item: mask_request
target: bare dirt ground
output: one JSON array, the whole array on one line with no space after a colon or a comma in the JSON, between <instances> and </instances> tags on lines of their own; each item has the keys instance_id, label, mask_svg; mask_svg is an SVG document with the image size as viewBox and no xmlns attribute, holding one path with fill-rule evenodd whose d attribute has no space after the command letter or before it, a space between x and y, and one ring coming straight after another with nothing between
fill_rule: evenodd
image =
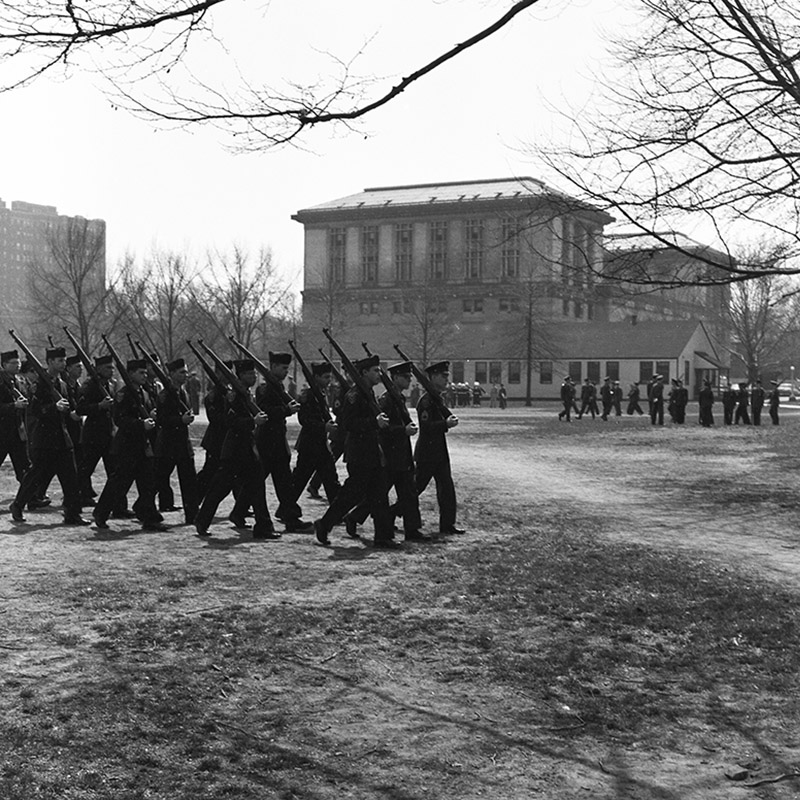
<instances>
[{"instance_id":1,"label":"bare dirt ground","mask_svg":"<svg viewBox=\"0 0 800 800\"><path fill-rule=\"evenodd\" d=\"M402 554L379 553L334 531L332 550L316 548L308 535L287 535L279 543L256 543L219 520L208 543L179 525L168 533L146 534L124 521L113 534L60 526L58 511L28 513L28 525L14 525L6 511L16 485L7 463L0 471L0 662L5 684L0 700L7 798L271 797L336 798L660 798L796 797L800 782L794 780L748 788L723 776L732 764L750 763L752 778L785 774L800 762L800 741L794 725L768 729L755 717L738 732L701 708L683 728L680 720L647 728L647 736L610 729L584 735L582 713L557 684L529 690L497 681L487 665L493 648L514 646L522 654L539 649L549 630L533 616L501 641L498 633L507 620L486 618L485 642L471 632L474 650L455 660L452 654L471 599L459 581L459 568L524 537L552 534L556 524L588 531L610 543L645 547L729 572L742 584L766 582L796 597L800 587L796 447L800 439L800 415L786 409L779 428L653 428L642 418L556 423L554 409L466 409L449 442L466 536L406 547ZM423 497L423 517L435 528L433 490ZM719 708L737 708L735 691L714 695ZM596 675L596 692L611 692L617 677ZM305 517L320 516L323 504L304 500ZM99 741L93 740L86 705L95 709ZM631 668L625 673L633 685L648 679ZM163 688L150 696L145 681ZM532 584L548 577L531 573ZM585 624L570 618L562 626Z\"/></svg>"}]
</instances>

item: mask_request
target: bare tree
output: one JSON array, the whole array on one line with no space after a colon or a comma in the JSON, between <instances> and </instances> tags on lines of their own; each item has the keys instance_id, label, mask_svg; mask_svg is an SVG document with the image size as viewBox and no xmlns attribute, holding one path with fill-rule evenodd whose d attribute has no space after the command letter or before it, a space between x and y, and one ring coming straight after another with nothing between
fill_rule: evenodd
<instances>
[{"instance_id":1,"label":"bare tree","mask_svg":"<svg viewBox=\"0 0 800 800\"><path fill-rule=\"evenodd\" d=\"M785 276L773 274L763 274L750 281L742 282L732 285L730 303L724 312L725 320L731 331L731 343L727 349L741 360L746 367L748 380L752 381L766 375L781 374L784 361L792 359L792 354L800 336L800 298L792 281ZM783 247L760 244L741 254L743 259L749 263L764 263L764 271L773 269L784 256Z\"/></svg>"},{"instance_id":2,"label":"bare tree","mask_svg":"<svg viewBox=\"0 0 800 800\"><path fill-rule=\"evenodd\" d=\"M139 269L132 257L128 258L122 268L114 301L119 305L120 313L130 325L135 336L145 346L156 351L167 360L173 359L177 352L184 352L184 340L194 333L194 283L197 277L197 268L185 255L155 250Z\"/></svg>"},{"instance_id":3,"label":"bare tree","mask_svg":"<svg viewBox=\"0 0 800 800\"><path fill-rule=\"evenodd\" d=\"M643 25L632 26L615 37L617 65L592 107L572 116L573 134L569 147L538 148L544 165L554 171L578 198L607 210L620 221L660 239L665 246L673 246L663 232L678 229L689 220L708 222L723 241L755 239L755 229L783 243L794 257L800 252L800 210L797 199L800 129L800 75L797 70L797 53L800 48L800 6L781 0L639 0L645 12ZM708 271L687 276L641 276L642 282L664 286L749 281L761 274L795 274L800 268L792 257L773 266L707 258Z\"/></svg>"},{"instance_id":4,"label":"bare tree","mask_svg":"<svg viewBox=\"0 0 800 800\"><path fill-rule=\"evenodd\" d=\"M429 363L448 351L456 331L455 320L449 309L440 284L426 277L423 281L404 290L402 294L403 318L399 333L401 337L409 346L409 355L424 364Z\"/></svg>"},{"instance_id":5,"label":"bare tree","mask_svg":"<svg viewBox=\"0 0 800 800\"><path fill-rule=\"evenodd\" d=\"M115 288L106 282L105 245L105 231L103 223L78 217L62 217L47 230L43 249L35 256L30 265L29 285L31 309L35 317L34 327L37 335L60 334L61 326L69 326L84 348L90 351L99 345L101 334L114 328L117 320L113 305L108 302Z\"/></svg>"},{"instance_id":6,"label":"bare tree","mask_svg":"<svg viewBox=\"0 0 800 800\"><path fill-rule=\"evenodd\" d=\"M77 4L55 0L27 0L0 4L0 66L4 67L6 77L0 88L16 88L60 67L87 68L110 80L121 103L155 118L182 124L213 124L235 135L237 146L258 149L292 141L299 135L319 125L340 122L348 125L392 101L416 82L496 33L540 0L520 0L506 3L506 10L483 29L416 68L404 71L405 77L369 98L365 90L376 82L353 75L353 62L332 56L331 75L304 86L289 76L259 76L258 82L244 80L238 89L199 79L190 64L184 76L185 93L175 88L177 68L190 60L198 39L214 42L213 15L243 13L242 6L229 0L107 0ZM221 55L235 60L221 41ZM147 82L147 90L142 89L142 77L154 79ZM284 90L272 88L280 81L288 87Z\"/></svg>"},{"instance_id":7,"label":"bare tree","mask_svg":"<svg viewBox=\"0 0 800 800\"><path fill-rule=\"evenodd\" d=\"M248 252L235 245L229 253L217 252L209 255L203 282L194 286L193 295L202 325L202 329L210 341L223 340L231 334L249 348L258 338L263 346L270 317L279 316L285 306L290 291L278 275L271 251L267 248L262 248L254 262Z\"/></svg>"}]
</instances>

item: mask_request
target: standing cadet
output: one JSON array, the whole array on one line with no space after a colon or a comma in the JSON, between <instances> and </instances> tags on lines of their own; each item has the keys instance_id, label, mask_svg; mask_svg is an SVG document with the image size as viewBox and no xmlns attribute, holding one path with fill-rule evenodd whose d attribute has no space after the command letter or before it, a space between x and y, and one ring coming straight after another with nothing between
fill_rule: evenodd
<instances>
[{"instance_id":1,"label":"standing cadet","mask_svg":"<svg viewBox=\"0 0 800 800\"><path fill-rule=\"evenodd\" d=\"M41 488L46 487L53 477L57 476L63 492L64 524L81 525L89 524L80 515L81 507L73 445L65 422L72 409L68 397L67 386L61 376L66 367L66 353L64 348L57 347L46 350L46 365L47 379L40 376L30 406L30 411L36 422L30 443L30 455L32 466L25 474L10 508L13 520L17 522L24 522L23 510Z\"/></svg>"},{"instance_id":2,"label":"standing cadet","mask_svg":"<svg viewBox=\"0 0 800 800\"><path fill-rule=\"evenodd\" d=\"M374 414L374 406L359 386L354 386L347 392L339 418L337 422L346 433L345 456L348 476L340 491L323 516L314 523L315 537L318 544L325 546L330 544L328 535L333 526L343 519L346 513L365 500L374 525L374 547L392 549L399 546L393 539L393 529L388 501L388 487L378 435L379 429L389 426L389 420L385 413ZM379 356L375 354L353 363L365 387L370 387L369 391L381 381Z\"/></svg>"},{"instance_id":3,"label":"standing cadet","mask_svg":"<svg viewBox=\"0 0 800 800\"><path fill-rule=\"evenodd\" d=\"M779 425L779 407L780 403L779 388L778 390L779 385L777 381L771 379L770 383L772 387L768 398L769 404L769 414L773 425Z\"/></svg>"},{"instance_id":4,"label":"standing cadet","mask_svg":"<svg viewBox=\"0 0 800 800\"><path fill-rule=\"evenodd\" d=\"M748 411L749 400L748 396L747 383L740 383L738 392L735 393L737 403L734 420L734 424L738 425L740 421L745 425L750 425L751 423Z\"/></svg>"},{"instance_id":5,"label":"standing cadet","mask_svg":"<svg viewBox=\"0 0 800 800\"><path fill-rule=\"evenodd\" d=\"M602 410L601 419L606 422L612 410L613 400L613 390L610 377L605 377L603 386L600 389L600 394L602 405Z\"/></svg>"},{"instance_id":6,"label":"standing cadet","mask_svg":"<svg viewBox=\"0 0 800 800\"><path fill-rule=\"evenodd\" d=\"M283 382L287 376L292 357L290 353L269 353L269 368L264 376L264 382L258 386L255 397L257 405L267 414L267 422L257 428L256 443L265 479L270 476L279 502L274 516L284 523L286 532L306 532L312 529L312 523L301 519L302 512L293 492L291 465L291 453L287 439L286 419L297 412L299 405L284 389Z\"/></svg>"},{"instance_id":7,"label":"standing cadet","mask_svg":"<svg viewBox=\"0 0 800 800\"><path fill-rule=\"evenodd\" d=\"M169 485L172 472L177 468L181 496L186 524L193 524L199 506L193 447L189 435L189 427L194 420L188 394L184 388L188 377L188 370L184 358L177 358L167 364L169 383L159 394L157 400L157 431L155 448L156 462L156 482L162 496Z\"/></svg>"},{"instance_id":8,"label":"standing cadet","mask_svg":"<svg viewBox=\"0 0 800 800\"><path fill-rule=\"evenodd\" d=\"M619 380L613 381L612 394L612 399L615 416L622 416L621 404L623 395Z\"/></svg>"},{"instance_id":9,"label":"standing cadet","mask_svg":"<svg viewBox=\"0 0 800 800\"><path fill-rule=\"evenodd\" d=\"M676 379L675 388L673 394L673 400L674 408L673 410L675 423L682 425L685 421L686 408L688 404L688 390L685 388L681 379Z\"/></svg>"},{"instance_id":10,"label":"standing cadet","mask_svg":"<svg viewBox=\"0 0 800 800\"><path fill-rule=\"evenodd\" d=\"M570 376L566 376L560 388L560 397L563 405L563 409L558 415L558 419L566 418L566 422L571 422L571 415L572 409L575 399L575 388ZM449 368L449 362L441 362L447 363Z\"/></svg>"},{"instance_id":11,"label":"standing cadet","mask_svg":"<svg viewBox=\"0 0 800 800\"><path fill-rule=\"evenodd\" d=\"M310 387L304 388L299 398L298 420L301 426L295 447L298 454L296 464L292 474L292 483L295 500L300 497L312 475L317 474L330 504L341 489L334 460L328 445L328 437L337 433L338 427L332 416L327 403L327 393L332 377L332 366L327 363L312 363L310 367L317 392Z\"/></svg>"},{"instance_id":12,"label":"standing cadet","mask_svg":"<svg viewBox=\"0 0 800 800\"><path fill-rule=\"evenodd\" d=\"M254 540L272 540L281 538L281 534L276 532L266 503L265 478L255 445L254 431L267 423L267 414L263 412L253 413L245 395L232 391L227 394L225 420L226 433L220 452L219 467L211 482L202 504L195 518L195 525L198 536L205 537L210 536L209 527L222 500L238 486L242 496L246 496L253 509L255 520L253 535ZM257 378L254 361L250 359L234 360L234 370L243 387L249 391L256 384Z\"/></svg>"},{"instance_id":13,"label":"standing cadet","mask_svg":"<svg viewBox=\"0 0 800 800\"><path fill-rule=\"evenodd\" d=\"M733 416L737 398L735 393L730 383L727 381L722 393L722 399L724 418L724 425L731 425L733 421Z\"/></svg>"},{"instance_id":14,"label":"standing cadet","mask_svg":"<svg viewBox=\"0 0 800 800\"><path fill-rule=\"evenodd\" d=\"M703 386L699 394L699 421L702 426L709 427L714 424L712 408L715 400L713 391L710 380L706 378L703 382Z\"/></svg>"},{"instance_id":15,"label":"standing cadet","mask_svg":"<svg viewBox=\"0 0 800 800\"><path fill-rule=\"evenodd\" d=\"M765 400L766 393L762 386L761 380L757 379L751 393L752 421L755 426L761 426L761 415Z\"/></svg>"},{"instance_id":16,"label":"standing cadet","mask_svg":"<svg viewBox=\"0 0 800 800\"><path fill-rule=\"evenodd\" d=\"M114 466L94 509L93 514L96 527L102 530L108 529L108 519L112 511L120 507L132 484L136 483L138 497L133 508L145 531L163 531L168 529L162 522L163 518L155 506L155 469L151 436L156 426L154 409L149 394L143 389L148 380L147 366L144 359L132 359L127 362L126 371L131 381L118 392L112 416L117 427L113 440L111 450Z\"/></svg>"},{"instance_id":17,"label":"standing cadet","mask_svg":"<svg viewBox=\"0 0 800 800\"><path fill-rule=\"evenodd\" d=\"M29 402L23 391L17 376L20 369L20 360L16 349L0 353L0 466L9 455L18 482L21 482L24 475L30 467L28 455L28 436L25 421Z\"/></svg>"},{"instance_id":18,"label":"standing cadet","mask_svg":"<svg viewBox=\"0 0 800 800\"><path fill-rule=\"evenodd\" d=\"M649 398L650 402L650 416L652 425L664 426L664 401L663 392L664 388L663 379L661 375L654 376Z\"/></svg>"},{"instance_id":19,"label":"standing cadet","mask_svg":"<svg viewBox=\"0 0 800 800\"><path fill-rule=\"evenodd\" d=\"M596 407L596 388L593 382L587 376L581 389L581 406L576 418L580 419L587 411L591 413L592 419L595 419Z\"/></svg>"},{"instance_id":20,"label":"standing cadet","mask_svg":"<svg viewBox=\"0 0 800 800\"><path fill-rule=\"evenodd\" d=\"M426 369L434 395L427 392L420 399L417 409L420 431L414 452L416 464L416 486L418 495L422 494L433 477L435 482L439 512L439 532L445 534L464 534L464 530L456 527L457 501L451 470L446 434L460 422L442 402L441 395L449 376L449 360L430 364ZM565 405L568 421L572 399L569 406ZM571 386L571 380L567 377L567 381Z\"/></svg>"},{"instance_id":21,"label":"standing cadet","mask_svg":"<svg viewBox=\"0 0 800 800\"><path fill-rule=\"evenodd\" d=\"M631 384L628 394L628 399L627 414L632 416L635 412L643 416L643 411L640 406L640 390L638 381Z\"/></svg>"}]
</instances>

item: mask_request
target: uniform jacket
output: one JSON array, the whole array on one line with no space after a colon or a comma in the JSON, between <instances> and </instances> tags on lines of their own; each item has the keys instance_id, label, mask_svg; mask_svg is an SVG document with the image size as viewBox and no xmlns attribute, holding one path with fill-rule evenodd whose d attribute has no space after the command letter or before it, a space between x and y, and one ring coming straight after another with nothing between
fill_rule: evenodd
<instances>
[{"instance_id":1,"label":"uniform jacket","mask_svg":"<svg viewBox=\"0 0 800 800\"><path fill-rule=\"evenodd\" d=\"M30 414L36 421L33 426L30 441L30 450L69 451L73 450L73 443L67 428L67 414L60 412L56 407L56 403L46 382L40 379L37 383L30 405ZM51 378L53 383L64 399L68 399L69 395L67 385L60 377Z\"/></svg>"},{"instance_id":2,"label":"uniform jacket","mask_svg":"<svg viewBox=\"0 0 800 800\"><path fill-rule=\"evenodd\" d=\"M211 455L219 456L226 433L225 419L226 415L226 400L224 394L218 387L213 386L205 396L203 402L208 422L207 428L201 441L201 446Z\"/></svg>"},{"instance_id":3,"label":"uniform jacket","mask_svg":"<svg viewBox=\"0 0 800 800\"><path fill-rule=\"evenodd\" d=\"M347 392L337 423L346 433L345 460L351 467L356 466L363 469L380 469L382 464L382 455L378 435L378 426L374 410L358 388L354 387Z\"/></svg>"},{"instance_id":4,"label":"uniform jacket","mask_svg":"<svg viewBox=\"0 0 800 800\"><path fill-rule=\"evenodd\" d=\"M751 394L751 404L753 409L756 410L763 408L766 395L764 388L758 385L753 388Z\"/></svg>"},{"instance_id":5,"label":"uniform jacket","mask_svg":"<svg viewBox=\"0 0 800 800\"><path fill-rule=\"evenodd\" d=\"M446 420L451 414L450 410L440 404L427 392L422 395L417 406L420 432L414 450L414 457L417 463L439 463L443 461L449 461L449 454L446 439L448 428Z\"/></svg>"},{"instance_id":6,"label":"uniform jacket","mask_svg":"<svg viewBox=\"0 0 800 800\"><path fill-rule=\"evenodd\" d=\"M98 405L107 395L114 396L114 387L112 382L90 377L82 386L77 398L77 411L84 419L81 441L84 446L93 446L104 450L110 447L113 435L113 407L103 409Z\"/></svg>"},{"instance_id":7,"label":"uniform jacket","mask_svg":"<svg viewBox=\"0 0 800 800\"><path fill-rule=\"evenodd\" d=\"M401 411L387 391L378 400L381 409L389 418L390 422L388 428L379 430L379 438L385 457L388 468L396 472L414 470L411 440L405 430L407 423ZM403 407L405 407L405 398L400 394L403 401Z\"/></svg>"},{"instance_id":8,"label":"uniform jacket","mask_svg":"<svg viewBox=\"0 0 800 800\"><path fill-rule=\"evenodd\" d=\"M17 409L14 404L18 398L15 388L20 394L25 394L15 377L4 370L0 370L0 442L27 441L27 432L25 424L26 411L22 409Z\"/></svg>"},{"instance_id":9,"label":"uniform jacket","mask_svg":"<svg viewBox=\"0 0 800 800\"><path fill-rule=\"evenodd\" d=\"M299 398L300 408L298 412L298 421L302 427L294 448L299 452L313 453L327 450L327 435L326 426L330 414L327 402L323 393L321 405L316 395L310 388L306 387L301 393Z\"/></svg>"},{"instance_id":10,"label":"uniform jacket","mask_svg":"<svg viewBox=\"0 0 800 800\"><path fill-rule=\"evenodd\" d=\"M715 401L714 394L712 388L708 386L704 386L699 393L699 408L711 408Z\"/></svg>"},{"instance_id":11,"label":"uniform jacket","mask_svg":"<svg viewBox=\"0 0 800 800\"><path fill-rule=\"evenodd\" d=\"M81 419L76 419L69 413L66 417L66 426L74 447L76 450L81 441L83 423ZM67 387L67 397L73 410L77 411L78 402L81 386L77 383L64 382Z\"/></svg>"},{"instance_id":12,"label":"uniform jacket","mask_svg":"<svg viewBox=\"0 0 800 800\"><path fill-rule=\"evenodd\" d=\"M256 437L257 445L262 456L268 458L270 454L279 451L289 452L286 437L286 419L292 413L288 406L291 399L285 390L282 383L273 377L264 376L265 380L256 390L255 400L260 409L268 414L268 421L257 430Z\"/></svg>"},{"instance_id":13,"label":"uniform jacket","mask_svg":"<svg viewBox=\"0 0 800 800\"><path fill-rule=\"evenodd\" d=\"M255 424L245 398L237 393L232 402L226 403L225 422L225 435L219 457L223 460L232 460L240 462L250 462L256 458L254 435Z\"/></svg>"},{"instance_id":14,"label":"uniform jacket","mask_svg":"<svg viewBox=\"0 0 800 800\"><path fill-rule=\"evenodd\" d=\"M138 458L153 455L150 433L145 430L144 423L139 405L141 403L145 412L149 414L152 409L150 395L140 387L133 391L124 385L117 395L113 413L113 418L117 428L112 444L111 453L129 458Z\"/></svg>"},{"instance_id":15,"label":"uniform jacket","mask_svg":"<svg viewBox=\"0 0 800 800\"><path fill-rule=\"evenodd\" d=\"M193 450L189 435L189 426L183 422L182 417L190 406L188 395L184 388L169 385L159 393L157 403L157 432L154 452L156 456L179 459L192 458Z\"/></svg>"}]
</instances>

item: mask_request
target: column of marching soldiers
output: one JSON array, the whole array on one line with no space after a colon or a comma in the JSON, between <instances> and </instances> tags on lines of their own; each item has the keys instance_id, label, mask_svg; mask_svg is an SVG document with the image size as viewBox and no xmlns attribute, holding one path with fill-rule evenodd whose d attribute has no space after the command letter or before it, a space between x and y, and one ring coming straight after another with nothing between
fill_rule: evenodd
<instances>
[{"instance_id":1,"label":"column of marching soldiers","mask_svg":"<svg viewBox=\"0 0 800 800\"><path fill-rule=\"evenodd\" d=\"M579 393L571 377L566 375L560 387L561 408L557 419L571 422L573 410L577 419L590 414L593 420L598 414L604 422L612 415L622 416L623 391L618 381L607 376L599 390L590 378L585 379ZM764 389L759 378L751 384L742 381L736 388L727 381L721 391L724 425L740 424L760 426L762 411L766 403L773 426L778 425L780 398L778 381L772 380L769 393ZM672 379L670 391L665 395L664 375L656 374L646 384L646 398L651 424L663 426L665 405L671 421L679 426L685 423L689 392L680 378ZM698 396L699 424L705 427L714 426L713 409L716 399L710 378L704 380ZM644 415L640 404L641 392L639 381L630 385L627 395L627 415ZM598 394L602 404L602 413L597 402ZM580 409L577 404L578 396L581 402ZM752 424L749 410L752 409Z\"/></svg>"},{"instance_id":2,"label":"column of marching soldiers","mask_svg":"<svg viewBox=\"0 0 800 800\"><path fill-rule=\"evenodd\" d=\"M201 340L186 342L211 384L203 402L209 424L200 443L206 454L202 468L196 472L190 429L195 419L186 386L189 370L182 356L163 365L158 355L127 336L134 357L124 360L105 335L106 353L91 359L68 328L63 328L76 353L51 341L42 362L14 331L8 331L18 348L0 353L0 466L9 455L20 487L9 509L14 523L25 523L25 512L50 505L47 488L55 476L62 487L64 524L89 525L82 510L91 506L94 527L107 532L110 519L136 518L147 531L166 531L164 513L183 511L184 525L193 526L199 537L209 537L218 507L230 493L234 499L228 519L236 529L251 529L253 540L280 539L267 503L266 480L271 477L278 503L273 516L290 532L313 532L315 544L329 546L332 527L343 523L350 538L361 539L357 528L372 516L375 547L395 549L399 519L405 541L425 541L418 498L433 479L436 487L440 535L465 533L456 526L457 503L445 434L460 422L442 400L449 381L449 361L440 361L421 369L396 346L401 361L384 369L376 353L352 361L327 330L322 331L341 360L341 371L320 347L322 361L307 363L290 340L290 352L270 352L266 363L233 337L229 338L243 358L225 361ZM308 486L309 496L321 499L321 487L329 504L321 519L304 521L298 500ZM308 384L296 401L283 387L294 356ZM414 376L424 391L417 404L418 425L412 420L403 394ZM297 461L292 470L286 420L298 414ZM93 486L93 474L102 460L107 480L99 495ZM344 454L347 478L341 485L335 461ZM176 470L182 506L177 506L170 479ZM136 499L129 507L128 494L135 483ZM386 390L378 397L374 390L381 382Z\"/></svg>"}]
</instances>

